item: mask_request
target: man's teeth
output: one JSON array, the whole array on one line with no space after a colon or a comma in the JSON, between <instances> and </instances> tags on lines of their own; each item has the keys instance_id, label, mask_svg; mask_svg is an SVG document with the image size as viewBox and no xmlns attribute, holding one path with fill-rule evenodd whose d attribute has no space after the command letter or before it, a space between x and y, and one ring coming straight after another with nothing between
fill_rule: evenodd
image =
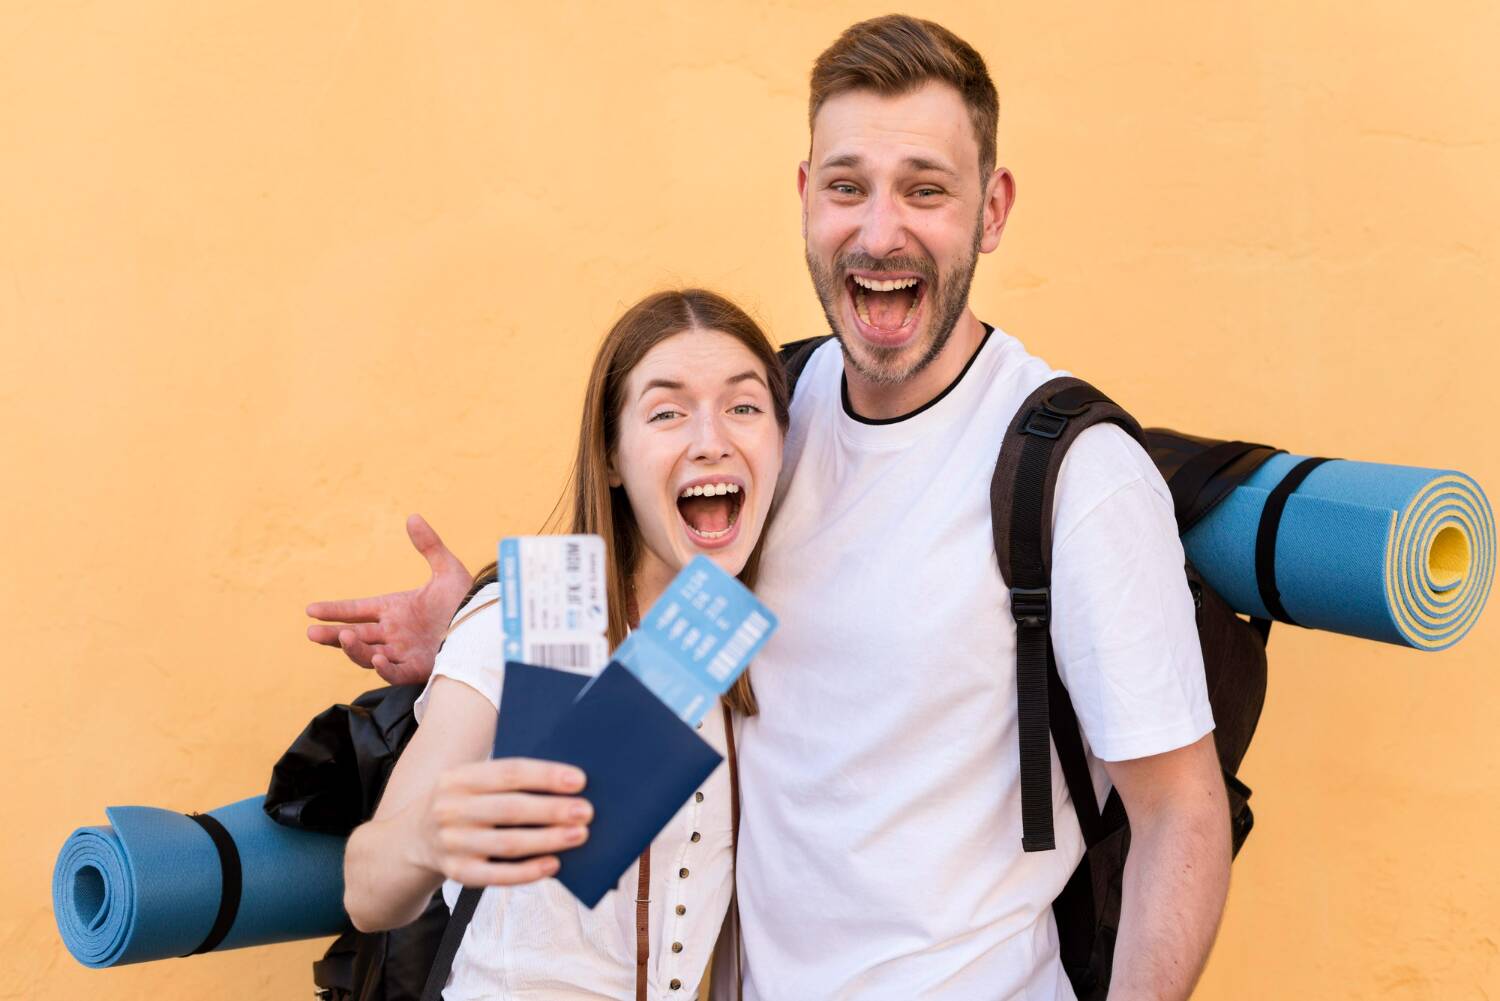
<instances>
[{"instance_id":1,"label":"man's teeth","mask_svg":"<svg viewBox=\"0 0 1500 1001\"><path fill-rule=\"evenodd\" d=\"M679 496L683 498L698 496L710 496L732 494L737 494L740 489L737 484L729 483L719 483L715 484L702 484L684 489ZM700 533L712 537L714 533Z\"/></svg>"},{"instance_id":2,"label":"man's teeth","mask_svg":"<svg viewBox=\"0 0 1500 1001\"><path fill-rule=\"evenodd\" d=\"M888 280L877 280L856 275L852 278L855 284L873 291L888 292L913 287L918 284L919 279L914 277Z\"/></svg>"}]
</instances>

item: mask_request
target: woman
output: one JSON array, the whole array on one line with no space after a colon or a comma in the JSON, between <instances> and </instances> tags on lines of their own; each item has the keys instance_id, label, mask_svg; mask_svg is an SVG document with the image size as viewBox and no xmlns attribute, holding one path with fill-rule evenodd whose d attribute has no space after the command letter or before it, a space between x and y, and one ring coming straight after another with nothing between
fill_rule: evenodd
<instances>
[{"instance_id":1,"label":"woman","mask_svg":"<svg viewBox=\"0 0 1500 1001\"><path fill-rule=\"evenodd\" d=\"M352 833L346 851L346 908L357 928L372 932L413 921L439 884L451 909L462 885L486 888L454 962L444 998L529 999L617 999L637 996L694 998L733 891L733 836L729 770L720 767L654 840L644 888L638 862L596 909L586 909L550 877L558 868L556 853L586 841L590 812L576 768L521 759L489 760L502 681L501 628L493 566L481 575L455 619L415 712L421 726L402 754L372 820ZM773 346L746 313L715 293L690 289L654 294L629 309L609 332L595 359L586 394L574 479L573 533L597 533L606 540L610 646L620 643L637 609L646 610L685 563L702 553L752 587L759 541L771 505L788 421L786 384ZM723 754L732 740L727 712L707 715L699 734ZM724 699L735 712L755 712L747 674ZM643 889L650 902L645 933L637 933L637 899ZM649 957L639 977L636 962L643 951Z\"/></svg>"}]
</instances>

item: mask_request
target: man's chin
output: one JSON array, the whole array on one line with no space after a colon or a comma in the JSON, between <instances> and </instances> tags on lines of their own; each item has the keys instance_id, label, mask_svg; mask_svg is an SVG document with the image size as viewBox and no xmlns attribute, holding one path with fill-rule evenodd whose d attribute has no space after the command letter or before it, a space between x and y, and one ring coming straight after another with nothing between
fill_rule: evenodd
<instances>
[{"instance_id":1,"label":"man's chin","mask_svg":"<svg viewBox=\"0 0 1500 1001\"><path fill-rule=\"evenodd\" d=\"M921 331L913 331L891 343L865 337L857 330L851 334L841 329L838 333L846 356L850 361L853 369L867 382L882 385L895 385L909 379L927 365L931 361L930 338Z\"/></svg>"}]
</instances>

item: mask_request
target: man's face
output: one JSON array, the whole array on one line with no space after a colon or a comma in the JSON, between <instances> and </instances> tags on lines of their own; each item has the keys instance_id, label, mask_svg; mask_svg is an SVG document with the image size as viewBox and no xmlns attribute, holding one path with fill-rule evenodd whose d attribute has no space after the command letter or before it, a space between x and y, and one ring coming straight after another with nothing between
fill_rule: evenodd
<instances>
[{"instance_id":1,"label":"man's face","mask_svg":"<svg viewBox=\"0 0 1500 1001\"><path fill-rule=\"evenodd\" d=\"M825 101L814 121L810 158L799 173L807 263L821 304L855 371L874 384L896 384L916 375L940 353L965 308L978 254L995 248L1009 203L1010 177L1004 170L981 178L975 129L958 90L944 83L932 82L895 98L851 90Z\"/></svg>"}]
</instances>

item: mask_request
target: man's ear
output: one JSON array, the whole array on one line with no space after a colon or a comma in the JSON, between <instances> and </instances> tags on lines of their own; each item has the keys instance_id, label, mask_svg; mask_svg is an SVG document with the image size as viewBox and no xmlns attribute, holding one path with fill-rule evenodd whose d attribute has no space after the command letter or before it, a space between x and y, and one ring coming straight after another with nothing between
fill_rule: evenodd
<instances>
[{"instance_id":1,"label":"man's ear","mask_svg":"<svg viewBox=\"0 0 1500 1001\"><path fill-rule=\"evenodd\" d=\"M807 234L807 185L809 177L810 161L804 161L799 164L797 183L798 192L801 203L801 232L805 241Z\"/></svg>"},{"instance_id":2,"label":"man's ear","mask_svg":"<svg viewBox=\"0 0 1500 1001\"><path fill-rule=\"evenodd\" d=\"M1016 196L1016 188L1013 176L1008 169L1001 167L995 170L986 186L980 246L981 253L990 253L997 247Z\"/></svg>"}]
</instances>

